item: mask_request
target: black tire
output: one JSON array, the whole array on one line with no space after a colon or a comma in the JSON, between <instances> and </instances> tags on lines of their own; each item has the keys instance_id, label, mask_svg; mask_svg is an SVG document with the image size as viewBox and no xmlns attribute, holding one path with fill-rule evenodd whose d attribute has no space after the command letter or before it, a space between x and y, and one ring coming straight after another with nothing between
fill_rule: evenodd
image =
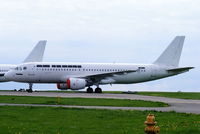
<instances>
[{"instance_id":1,"label":"black tire","mask_svg":"<svg viewBox=\"0 0 200 134\"><path fill-rule=\"evenodd\" d=\"M96 88L95 91L95 93L102 93L102 89L100 88Z\"/></svg>"},{"instance_id":2,"label":"black tire","mask_svg":"<svg viewBox=\"0 0 200 134\"><path fill-rule=\"evenodd\" d=\"M30 89L25 90L29 93L30 93L34 92Z\"/></svg>"},{"instance_id":3,"label":"black tire","mask_svg":"<svg viewBox=\"0 0 200 134\"><path fill-rule=\"evenodd\" d=\"M93 93L93 89L91 88L87 88L87 93Z\"/></svg>"}]
</instances>

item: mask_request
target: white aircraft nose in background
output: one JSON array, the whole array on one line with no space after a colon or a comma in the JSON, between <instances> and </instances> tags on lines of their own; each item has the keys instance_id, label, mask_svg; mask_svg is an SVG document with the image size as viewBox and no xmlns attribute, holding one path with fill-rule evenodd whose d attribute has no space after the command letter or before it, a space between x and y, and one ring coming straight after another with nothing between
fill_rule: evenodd
<instances>
[{"instance_id":1,"label":"white aircraft nose in background","mask_svg":"<svg viewBox=\"0 0 200 134\"><path fill-rule=\"evenodd\" d=\"M12 72L13 71L8 71L10 72L5 73L4 77L9 81L13 81L12 80L14 76Z\"/></svg>"},{"instance_id":2,"label":"white aircraft nose in background","mask_svg":"<svg viewBox=\"0 0 200 134\"><path fill-rule=\"evenodd\" d=\"M37 43L37 44L30 53L27 57L23 62L23 63L32 62L41 62L43 61L43 57L46 45L47 40L46 42L46 40L42 40ZM9 64L0 64L0 82L7 82L10 80L6 79L5 74L7 72L10 70L15 69L13 68L17 67L17 65Z\"/></svg>"}]
</instances>

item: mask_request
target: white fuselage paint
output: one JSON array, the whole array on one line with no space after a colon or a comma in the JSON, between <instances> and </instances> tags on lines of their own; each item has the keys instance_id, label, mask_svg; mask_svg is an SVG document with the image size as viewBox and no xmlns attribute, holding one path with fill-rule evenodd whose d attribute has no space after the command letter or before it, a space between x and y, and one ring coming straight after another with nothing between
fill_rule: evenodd
<instances>
[{"instance_id":1,"label":"white fuselage paint","mask_svg":"<svg viewBox=\"0 0 200 134\"><path fill-rule=\"evenodd\" d=\"M10 81L5 78L5 72L6 74L9 70L13 70L17 65L5 64L1 64L0 67L0 82L6 82Z\"/></svg>"},{"instance_id":2,"label":"white fuselage paint","mask_svg":"<svg viewBox=\"0 0 200 134\"><path fill-rule=\"evenodd\" d=\"M158 79L174 75L176 75L179 73L170 73L166 70L171 68L168 66L160 66L153 64L132 64L102 63L62 63L54 62L50 63L50 62L37 63L33 62L35 63L27 63L23 64L20 66L18 66L18 70L16 69L10 71L6 74L9 78L12 81L30 83L66 83L67 78L83 78L92 75L96 75L115 72L127 71L136 70L136 72L129 73L121 75L115 74L110 80L110 78L102 80L99 84L127 84L144 82ZM61 67L52 67L52 65L73 65L77 66L77 68ZM39 65L46 65L50 67L36 67ZM79 69L78 66L82 66Z\"/></svg>"}]
</instances>

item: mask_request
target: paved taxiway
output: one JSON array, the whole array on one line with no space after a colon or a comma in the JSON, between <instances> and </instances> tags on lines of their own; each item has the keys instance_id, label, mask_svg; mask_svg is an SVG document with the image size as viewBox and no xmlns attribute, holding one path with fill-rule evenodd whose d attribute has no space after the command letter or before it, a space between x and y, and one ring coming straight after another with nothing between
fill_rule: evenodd
<instances>
[{"instance_id":1,"label":"paved taxiway","mask_svg":"<svg viewBox=\"0 0 200 134\"><path fill-rule=\"evenodd\" d=\"M116 110L114 109L125 110L146 110L165 111L163 112L170 111L174 111L182 113L191 113L200 114L200 100L196 100L178 99L162 97L147 96L131 94L103 94L97 94L77 93L64 93L44 92L36 92L32 93L20 92L2 92L4 91L0 92L0 95L5 95L24 96L37 96L52 97L56 97L75 98L105 98L122 99L141 100L151 101L158 102L162 102L166 103L170 105L169 107L165 107L157 108L159 107L154 108L142 107L118 107L98 106L76 106L56 105L50 105L51 108L52 107L62 107L75 108L79 108L94 109L92 108L101 109L111 109ZM10 104L0 103L0 106L6 106L4 105L15 106L49 106L49 105L26 104Z\"/></svg>"}]
</instances>

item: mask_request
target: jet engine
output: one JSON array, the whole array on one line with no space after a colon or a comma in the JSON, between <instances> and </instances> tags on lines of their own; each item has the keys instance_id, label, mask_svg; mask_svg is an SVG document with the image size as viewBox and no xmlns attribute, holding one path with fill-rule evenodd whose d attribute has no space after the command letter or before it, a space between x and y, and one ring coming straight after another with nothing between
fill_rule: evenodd
<instances>
[{"instance_id":1,"label":"jet engine","mask_svg":"<svg viewBox=\"0 0 200 134\"><path fill-rule=\"evenodd\" d=\"M57 88L61 90L65 90L69 89L74 90L84 89L86 87L87 83L85 79L75 78L71 78L67 79L66 83L57 83Z\"/></svg>"}]
</instances>

